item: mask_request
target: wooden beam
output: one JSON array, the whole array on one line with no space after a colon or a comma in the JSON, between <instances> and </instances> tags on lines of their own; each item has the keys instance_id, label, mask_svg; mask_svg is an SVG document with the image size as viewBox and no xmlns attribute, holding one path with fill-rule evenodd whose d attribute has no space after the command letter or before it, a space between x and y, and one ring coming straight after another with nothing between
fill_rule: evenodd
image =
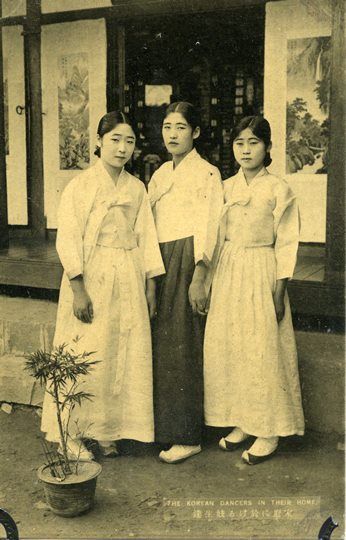
<instances>
[{"instance_id":1,"label":"wooden beam","mask_svg":"<svg viewBox=\"0 0 346 540\"><path fill-rule=\"evenodd\" d=\"M112 18L106 18L107 58L106 93L107 107L107 111L111 111L117 109L119 104L118 93L118 74L117 51L116 21Z\"/></svg>"},{"instance_id":2,"label":"wooden beam","mask_svg":"<svg viewBox=\"0 0 346 540\"><path fill-rule=\"evenodd\" d=\"M115 109L124 110L125 100L124 88L125 82L125 29L123 25L119 25L116 20L112 18L108 18L106 21L107 43L107 110L110 111Z\"/></svg>"},{"instance_id":3,"label":"wooden beam","mask_svg":"<svg viewBox=\"0 0 346 540\"><path fill-rule=\"evenodd\" d=\"M121 25L117 25L117 46L118 68L118 80L119 102L119 109L122 110L124 109L125 101L125 82L126 78L125 65L125 28Z\"/></svg>"},{"instance_id":4,"label":"wooden beam","mask_svg":"<svg viewBox=\"0 0 346 540\"><path fill-rule=\"evenodd\" d=\"M113 15L113 7L112 6L108 7L100 8L95 8L75 10L47 13L41 13L41 25L55 24L63 22L70 22L82 20L90 20L94 19L105 18Z\"/></svg>"},{"instance_id":5,"label":"wooden beam","mask_svg":"<svg viewBox=\"0 0 346 540\"><path fill-rule=\"evenodd\" d=\"M228 11L235 8L265 5L268 0L215 0L211 3L210 0L114 0L112 6L106 7L73 10L41 14L40 20L42 25L81 20L114 17L119 21L131 18L141 18L156 15L182 14L190 13L207 12ZM16 16L0 18L0 26L17 25L24 25L27 19L27 16Z\"/></svg>"},{"instance_id":6,"label":"wooden beam","mask_svg":"<svg viewBox=\"0 0 346 540\"><path fill-rule=\"evenodd\" d=\"M33 236L40 238L44 238L46 233L46 223L44 213L44 186L43 163L43 138L42 115L42 93L41 70L41 37L40 14L40 4L41 0L26 0L27 16L27 20L24 29L24 46L25 62L26 104L27 165L28 191L28 205L29 223Z\"/></svg>"},{"instance_id":7,"label":"wooden beam","mask_svg":"<svg viewBox=\"0 0 346 540\"><path fill-rule=\"evenodd\" d=\"M7 248L9 244L8 215L7 204L8 206L7 197L7 186L6 163L6 148L5 139L6 141L5 124L4 97L3 61L2 42L2 28L0 28L0 248ZM0 0L0 17L1 15L2 6Z\"/></svg>"},{"instance_id":8,"label":"wooden beam","mask_svg":"<svg viewBox=\"0 0 346 540\"><path fill-rule=\"evenodd\" d=\"M332 0L333 13L332 30L332 56L331 81L330 128L329 159L329 165L327 191L327 226L326 279L330 282L336 279L339 273L339 278L343 283L345 264L345 146L345 125L346 120L345 113L345 26L345 0Z\"/></svg>"},{"instance_id":9,"label":"wooden beam","mask_svg":"<svg viewBox=\"0 0 346 540\"><path fill-rule=\"evenodd\" d=\"M155 16L207 12L228 11L235 8L265 5L267 0L215 0L211 3L210 0L114 0L113 5L108 7L76 10L52 13L42 14L41 19L41 24L53 24L61 22L108 17L113 17L118 21L122 21L131 18L139 18Z\"/></svg>"},{"instance_id":10,"label":"wooden beam","mask_svg":"<svg viewBox=\"0 0 346 540\"><path fill-rule=\"evenodd\" d=\"M23 25L26 21L26 16L10 16L8 17L0 17L0 27L10 26Z\"/></svg>"}]
</instances>

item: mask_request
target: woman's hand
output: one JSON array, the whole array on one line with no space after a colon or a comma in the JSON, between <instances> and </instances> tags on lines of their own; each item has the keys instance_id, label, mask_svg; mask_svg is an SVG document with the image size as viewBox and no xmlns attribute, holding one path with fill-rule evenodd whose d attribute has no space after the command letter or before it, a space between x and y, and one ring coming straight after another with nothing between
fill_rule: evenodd
<instances>
[{"instance_id":1,"label":"woman's hand","mask_svg":"<svg viewBox=\"0 0 346 540\"><path fill-rule=\"evenodd\" d=\"M148 306L149 316L151 320L156 314L156 286L154 278L151 278L146 280L146 297Z\"/></svg>"},{"instance_id":2,"label":"woman's hand","mask_svg":"<svg viewBox=\"0 0 346 540\"><path fill-rule=\"evenodd\" d=\"M70 281L73 292L74 297L73 304L73 311L76 318L85 323L91 323L94 317L93 308L92 302L85 288L83 278L82 276L78 276Z\"/></svg>"},{"instance_id":3,"label":"woman's hand","mask_svg":"<svg viewBox=\"0 0 346 540\"><path fill-rule=\"evenodd\" d=\"M276 284L276 288L273 297L274 306L278 325L282 321L285 315L285 306L284 299L287 286L287 281L289 281L286 278L277 280Z\"/></svg>"},{"instance_id":4,"label":"woman's hand","mask_svg":"<svg viewBox=\"0 0 346 540\"><path fill-rule=\"evenodd\" d=\"M207 314L206 308L207 302L207 297L204 285L204 280L194 278L191 283L189 289L188 295L190 304L194 313L197 313L204 316Z\"/></svg>"},{"instance_id":5,"label":"woman's hand","mask_svg":"<svg viewBox=\"0 0 346 540\"><path fill-rule=\"evenodd\" d=\"M91 323L93 319L93 307L92 302L86 290L74 293L73 310L75 316L81 321L85 323Z\"/></svg>"},{"instance_id":6,"label":"woman's hand","mask_svg":"<svg viewBox=\"0 0 346 540\"><path fill-rule=\"evenodd\" d=\"M196 265L191 283L189 288L188 295L189 301L193 311L193 313L198 313L199 315L206 316L207 312L206 305L207 307L207 297L204 284L206 275L207 268L201 259Z\"/></svg>"}]
</instances>

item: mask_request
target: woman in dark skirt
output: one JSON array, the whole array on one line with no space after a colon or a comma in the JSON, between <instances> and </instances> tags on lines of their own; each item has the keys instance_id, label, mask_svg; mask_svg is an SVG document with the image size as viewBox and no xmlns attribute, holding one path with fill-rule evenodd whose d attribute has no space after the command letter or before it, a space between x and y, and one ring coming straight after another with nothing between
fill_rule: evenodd
<instances>
[{"instance_id":1,"label":"woman in dark skirt","mask_svg":"<svg viewBox=\"0 0 346 540\"><path fill-rule=\"evenodd\" d=\"M218 169L203 159L194 148L194 141L200 135L200 124L198 114L194 106L186 102L177 102L170 105L167 109L162 129L165 146L172 155L172 160L163 164L154 174L149 184L149 194L153 210L162 256L166 271L165 275L157 279L157 316L153 324L154 415L155 419L155 441L171 447L160 453L160 459L168 463L177 463L201 451L201 432L203 420L203 340L207 295L205 284L206 273L216 245L219 219L223 203L222 183Z\"/></svg>"}]
</instances>

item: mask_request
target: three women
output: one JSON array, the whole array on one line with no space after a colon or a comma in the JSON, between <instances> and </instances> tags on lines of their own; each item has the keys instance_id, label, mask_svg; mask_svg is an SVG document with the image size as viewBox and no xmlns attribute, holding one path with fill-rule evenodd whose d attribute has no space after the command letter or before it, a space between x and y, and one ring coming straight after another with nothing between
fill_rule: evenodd
<instances>
[{"instance_id":1,"label":"three women","mask_svg":"<svg viewBox=\"0 0 346 540\"><path fill-rule=\"evenodd\" d=\"M250 434L257 437L255 444L242 457L250 464L267 458L276 450L278 437L304 432L294 338L286 290L287 279L292 276L298 243L299 225L295 199L287 184L266 171L270 148L270 127L263 118L246 118L236 131L233 147L236 159L241 167L239 174L224 183L224 196L219 171L199 155L193 145L200 133L200 123L195 108L187 102L176 102L168 107L163 123L163 140L173 158L155 172L149 185L149 193L156 229L143 185L122 168L134 152L135 133L122 113L108 113L99 124L100 161L71 182L65 190L60 204L57 248L65 270L60 297L55 343L70 342L78 334L78 348L95 351L102 362L96 366L94 379L83 383L95 397L91 403L78 410L78 426L83 435L98 440L105 454L116 453L114 441L125 437L147 442L154 440L168 446L160 454L160 459L168 463L176 463L200 452L203 411L207 425L235 427L219 444L224 449L236 449ZM42 428L49 440L57 440L48 395L44 405ZM203 379L203 341L209 284L212 273L214 277L204 347L204 384ZM73 455L79 442L77 435L70 440L70 450ZM152 365L149 314L152 318L153 361Z\"/></svg>"}]
</instances>

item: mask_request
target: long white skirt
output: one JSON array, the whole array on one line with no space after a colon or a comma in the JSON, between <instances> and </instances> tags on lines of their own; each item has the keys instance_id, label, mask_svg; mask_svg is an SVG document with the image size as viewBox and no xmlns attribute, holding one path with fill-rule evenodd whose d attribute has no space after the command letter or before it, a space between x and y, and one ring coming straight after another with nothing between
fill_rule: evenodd
<instances>
[{"instance_id":1,"label":"long white skirt","mask_svg":"<svg viewBox=\"0 0 346 540\"><path fill-rule=\"evenodd\" d=\"M55 337L54 341L55 345L66 343L77 352L96 352L90 358L100 361L79 385L79 389L94 394L92 401L84 401L81 406L76 406L71 415L69 423L70 432L73 437L82 432L84 437L99 440L133 439L151 443L154 439L151 339L148 310L145 296L144 281L138 250L127 250L96 246L93 256L86 269L85 276L86 288L93 302L94 318L91 324L82 323L72 313L73 294L67 278L63 279L59 304ZM58 427L52 399L46 392L44 401L41 428L46 434L46 438L51 441L59 441ZM76 336L80 337L76 343L72 343Z\"/></svg>"},{"instance_id":2,"label":"long white skirt","mask_svg":"<svg viewBox=\"0 0 346 540\"><path fill-rule=\"evenodd\" d=\"M232 246L230 242L225 242L212 286L211 303L206 326L204 358L205 404L205 423L211 426L237 426L249 434L262 437L298 435L304 434L304 421L298 372L296 347L287 292L285 299L285 316L278 326L273 300L276 281L276 265L274 249L270 247L244 248Z\"/></svg>"}]
</instances>

